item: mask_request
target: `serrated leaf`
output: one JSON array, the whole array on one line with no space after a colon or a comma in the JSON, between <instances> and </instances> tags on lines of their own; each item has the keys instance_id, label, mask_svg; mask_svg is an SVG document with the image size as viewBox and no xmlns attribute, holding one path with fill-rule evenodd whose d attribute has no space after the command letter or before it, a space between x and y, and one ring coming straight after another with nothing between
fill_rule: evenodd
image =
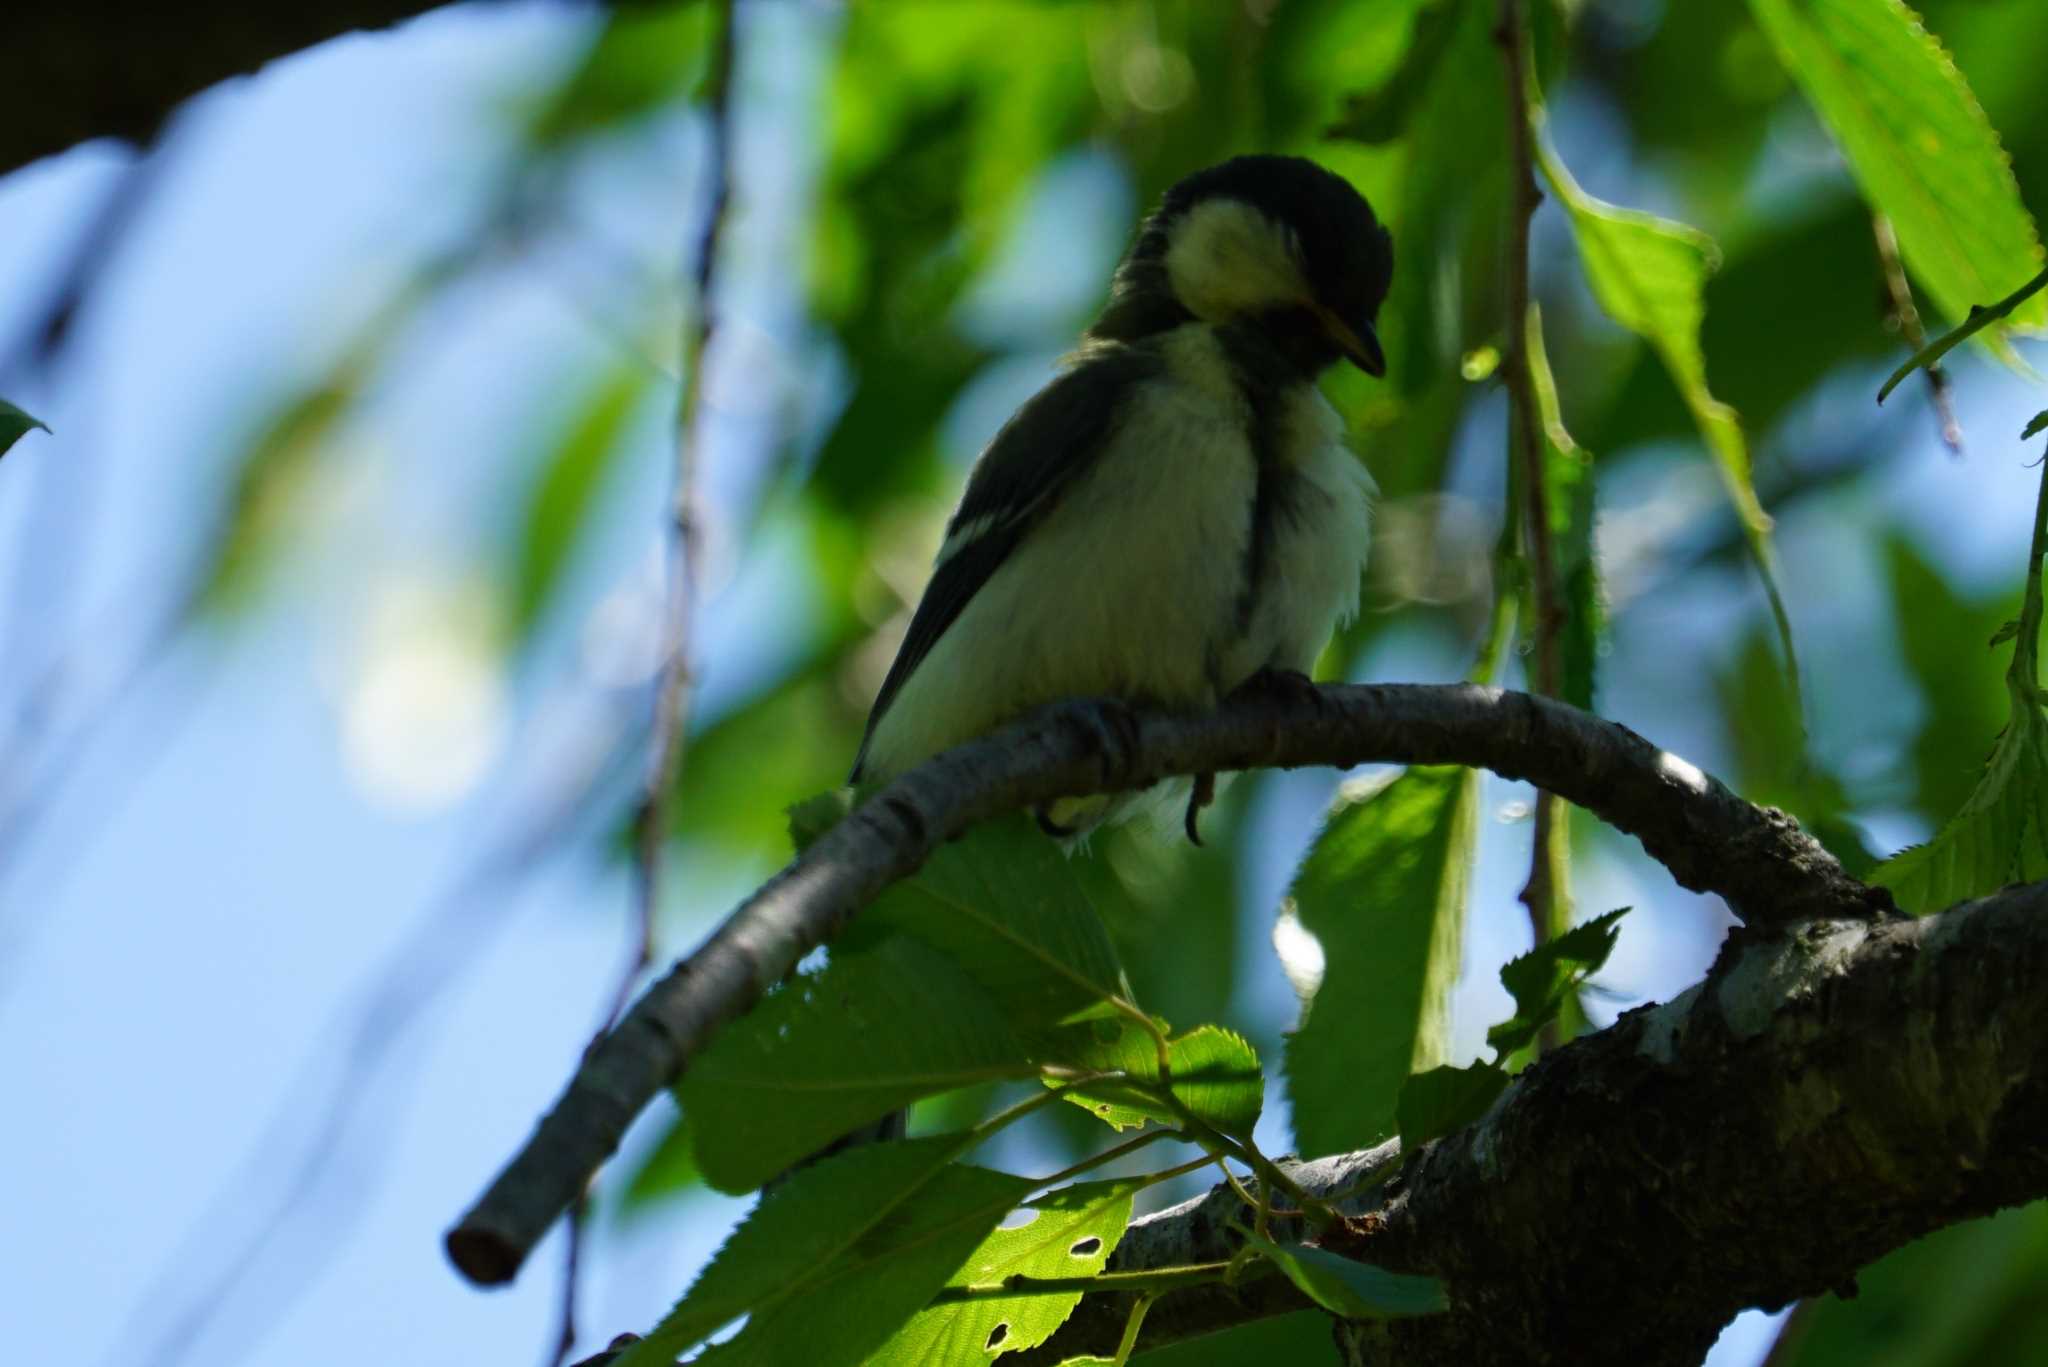
<instances>
[{"instance_id":1,"label":"serrated leaf","mask_svg":"<svg viewBox=\"0 0 2048 1367\"><path fill-rule=\"evenodd\" d=\"M1286 1075L1298 1145L1308 1155L1348 1151L1393 1133L1401 1087L1411 1073L1444 1062L1448 1049L1450 991L1457 977L1470 871L1476 846L1479 779L1476 771L1453 767L1415 767L1364 800L1337 807L1299 870L1290 895L1302 927L1318 938L1326 960L1320 988L1305 1008L1305 1022L1286 1040Z\"/></svg>"},{"instance_id":2,"label":"serrated leaf","mask_svg":"<svg viewBox=\"0 0 2048 1367\"><path fill-rule=\"evenodd\" d=\"M1022 1029L1070 1019L1123 994L1123 972L1103 921L1060 849L1021 814L984 824L938 850L915 876L893 888L855 920L849 945L897 935L913 936L945 952L980 983L1003 1012Z\"/></svg>"},{"instance_id":3,"label":"serrated leaf","mask_svg":"<svg viewBox=\"0 0 2048 1367\"><path fill-rule=\"evenodd\" d=\"M4 398L0 398L0 457L4 455L20 438L32 429L50 430L47 425Z\"/></svg>"},{"instance_id":4,"label":"serrated leaf","mask_svg":"<svg viewBox=\"0 0 2048 1367\"><path fill-rule=\"evenodd\" d=\"M2048 427L2048 410L2044 410L2033 417L2026 425L2021 434L2022 440L2033 437Z\"/></svg>"},{"instance_id":5,"label":"serrated leaf","mask_svg":"<svg viewBox=\"0 0 2048 1367\"><path fill-rule=\"evenodd\" d=\"M1999 738L1975 790L1963 806L1928 843L1910 847L1879 864L1868 880L1890 889L1902 910L1922 915L1995 890L2009 883L2048 878L2048 721L2031 702L2018 711Z\"/></svg>"},{"instance_id":6,"label":"serrated leaf","mask_svg":"<svg viewBox=\"0 0 2048 1367\"><path fill-rule=\"evenodd\" d=\"M1630 908L1624 907L1590 919L1505 964L1500 972L1501 981L1516 1002L1516 1016L1489 1029L1487 1040L1502 1059L1527 1046L1556 1015L1580 985L1604 964L1618 936L1618 921Z\"/></svg>"},{"instance_id":7,"label":"serrated leaf","mask_svg":"<svg viewBox=\"0 0 2048 1367\"><path fill-rule=\"evenodd\" d=\"M1476 1063L1468 1067L1441 1066L1411 1075L1401 1089L1398 1107L1398 1127L1403 1153L1412 1153L1428 1142L1468 1125L1484 1114L1508 1083L1508 1074L1496 1064Z\"/></svg>"},{"instance_id":8,"label":"serrated leaf","mask_svg":"<svg viewBox=\"0 0 2048 1367\"><path fill-rule=\"evenodd\" d=\"M750 1191L837 1138L920 1097L993 1079L1030 1076L1034 1070L1027 1049L979 985L946 956L913 939L898 936L858 953L835 955L823 970L788 983L742 1019L725 1028L686 1074L676 1090L695 1137L694 1155L708 1183L729 1193Z\"/></svg>"},{"instance_id":9,"label":"serrated leaf","mask_svg":"<svg viewBox=\"0 0 2048 1367\"><path fill-rule=\"evenodd\" d=\"M616 369L587 393L547 457L526 495L510 574L514 630L522 640L532 631L585 529L604 479L622 448L622 434L647 386L645 372L637 366Z\"/></svg>"},{"instance_id":10,"label":"serrated leaf","mask_svg":"<svg viewBox=\"0 0 2048 1367\"><path fill-rule=\"evenodd\" d=\"M1168 1043L1173 1095L1200 1120L1228 1136L1249 1136L1262 1109L1264 1088L1262 1071L1255 1051L1242 1037L1218 1025L1204 1025ZM1119 1130L1155 1121L1170 1125L1182 1123L1173 1107L1120 1083L1105 1083L1068 1092L1064 1098ZM1121 1070L1137 1080L1156 1082L1159 1076L1156 1042L1149 1033L1132 1023L1113 1040L1079 1048L1064 1063L1083 1070Z\"/></svg>"},{"instance_id":11,"label":"serrated leaf","mask_svg":"<svg viewBox=\"0 0 2048 1367\"><path fill-rule=\"evenodd\" d=\"M1372 1319L1415 1316L1442 1312L1449 1305L1442 1283L1434 1277L1395 1273L1306 1244L1278 1244L1249 1234L1245 1243L1263 1253L1297 1288L1331 1313L1347 1319Z\"/></svg>"},{"instance_id":12,"label":"serrated leaf","mask_svg":"<svg viewBox=\"0 0 2048 1367\"><path fill-rule=\"evenodd\" d=\"M2012 883L2048 877L2048 714L2039 681L2039 639L2043 617L2043 557L2048 554L2048 469L2044 469L2038 493L2021 612L2013 634L2014 652L2006 676L2010 713L1980 780L1957 813L1928 844L1907 849L1876 867L1869 880L1891 889L1902 910L1921 915Z\"/></svg>"},{"instance_id":13,"label":"serrated leaf","mask_svg":"<svg viewBox=\"0 0 2048 1367\"><path fill-rule=\"evenodd\" d=\"M1133 1195L1147 1183L1142 1177L1070 1185L1025 1204L1036 1216L1026 1225L991 1232L946 1284L951 1287L995 1286L1014 1276L1041 1278L1092 1276L1101 1271L1129 1222ZM866 1367L922 1367L926 1364L972 1363L992 1355L1034 1347L1052 1336L1082 1298L1079 1291L935 1305L918 1312L868 1363Z\"/></svg>"},{"instance_id":14,"label":"serrated leaf","mask_svg":"<svg viewBox=\"0 0 2048 1367\"><path fill-rule=\"evenodd\" d=\"M629 1349L615 1367L669 1367L677 1356L741 1314L750 1318L740 1334L697 1359L794 1367L850 1367L881 1344L938 1289L1033 1184L1031 1179L951 1163L972 1136L950 1135L860 1147L806 1167L764 1200L724 1245L681 1301L652 1333Z\"/></svg>"},{"instance_id":15,"label":"serrated leaf","mask_svg":"<svg viewBox=\"0 0 2048 1367\"><path fill-rule=\"evenodd\" d=\"M1914 12L1898 0L1751 0L1751 11L1839 145L1864 195L1893 221L1904 261L1944 313L1960 322L1973 306L1997 299L2042 263L2041 245L1998 136L1953 60ZM2013 312L2010 325L2035 332L2048 323L2048 300L2036 295Z\"/></svg>"}]
</instances>

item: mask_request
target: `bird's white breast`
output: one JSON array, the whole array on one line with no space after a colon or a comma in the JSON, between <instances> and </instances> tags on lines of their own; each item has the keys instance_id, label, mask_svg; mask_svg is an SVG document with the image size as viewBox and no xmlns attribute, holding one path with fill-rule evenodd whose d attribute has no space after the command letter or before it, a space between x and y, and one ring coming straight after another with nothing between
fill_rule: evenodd
<instances>
[{"instance_id":1,"label":"bird's white breast","mask_svg":"<svg viewBox=\"0 0 2048 1367\"><path fill-rule=\"evenodd\" d=\"M1175 708L1207 707L1261 667L1308 668L1339 619L1355 610L1367 539L1368 474L1342 443L1340 419L1312 386L1303 385L1278 420L1290 514L1276 524L1263 556L1267 569L1247 612L1245 584L1259 474L1248 405L1211 330L1190 325L1167 338L1165 371L1137 387L1105 448L982 587L916 668L875 728L867 753L867 773L883 778L1048 701L1070 696L1108 695Z\"/></svg>"}]
</instances>

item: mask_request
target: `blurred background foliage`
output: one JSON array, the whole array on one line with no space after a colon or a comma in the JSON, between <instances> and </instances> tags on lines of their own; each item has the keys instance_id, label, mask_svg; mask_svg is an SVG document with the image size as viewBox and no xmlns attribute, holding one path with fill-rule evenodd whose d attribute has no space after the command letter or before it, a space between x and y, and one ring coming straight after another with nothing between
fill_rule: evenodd
<instances>
[{"instance_id":1,"label":"blurred background foliage","mask_svg":"<svg viewBox=\"0 0 2048 1367\"><path fill-rule=\"evenodd\" d=\"M459 145L363 225L296 310L204 377L151 455L152 423L114 423L94 337L122 326L175 354L187 320L122 305L179 262L151 233L211 156L204 118L177 121L145 161L87 148L0 180L0 225L16 222L0 390L55 429L27 434L0 465L0 925L35 929L38 880L92 848L103 787L177 755L155 783L192 792L194 759L168 740L218 676L315 694L353 801L430 825L442 871L381 894L441 908L564 860L563 912L607 944L625 915L618 873L647 724L662 518L689 272L706 199L702 105L714 23L710 5L518 6L529 49L496 76L447 57L501 17L479 3L368 39L366 71L420 46L426 79L469 81ZM702 681L671 816L677 882L658 934L677 953L788 853L784 809L840 782L969 460L1087 322L1134 220L1179 175L1245 150L1301 151L1352 177L1396 233L1387 382L1334 374L1327 384L1385 494L1365 610L1325 657L1333 678L1455 679L1471 669L1497 593L1504 479L1505 102L1491 6L1474 0L761 3L741 4L732 203L714 296L700 495L706 569L691 654ZM1700 342L1711 387L1747 432L1806 684L1802 705L1693 415L1655 350L1602 314L1554 199L1536 216L1533 277L1564 424L1590 457L1604 634L1588 643L1594 706L1801 818L1857 869L1936 828L1968 797L2008 707L1992 633L2016 612L2032 488L2015 435L2032 406L2023 382L1975 349L1952 360L1964 453L1950 454L1918 378L1881 411L1870 397L1907 348L1867 199L1755 14L1803 6L1568 0L1535 5L1537 62L1557 149L1590 194L1698 227L1714 241ZM1111 834L1079 866L1123 913L1112 928L1142 1001L1178 1023L1224 1018L1277 1060L1296 1005L1266 943L1281 890L1337 778L1256 776L1228 789L1197 851ZM1772 1363L2024 1363L2048 1354L2030 1325L2044 1221L2034 1208L1927 1240L1870 1271L1861 1298L1802 1314ZM1597 1019L1690 982L1728 922L1607 833L1574 824L1582 910L1637 905L1591 1009ZM1918 7L2002 137L2027 215L2048 210L2048 6L1931 0ZM1528 935L1512 895L1528 862L1527 790L1492 782L1456 1020L1460 1058L1503 1011L1493 971ZM706 1217L674 1110L649 1124L599 1193L612 1233ZM549 1057L497 1060L528 1107L581 1041L569 1028ZM72 279L62 263L134 181L141 203ZM391 1005L374 993L298 1006L374 1024ZM503 990L601 1001L605 973ZM1286 1320L1257 1331L1308 1361L1325 1337ZM1922 277L1907 243L1929 334L1961 320ZM220 1119L229 1150L254 1133L268 1096ZM228 1268L243 1244L201 1222L195 1238ZM161 918L185 915L176 873L157 875ZM462 972L460 942L441 944L437 993ZM1998 276L2002 293L2038 267L2026 251ZM293 233L290 205L268 205L262 231ZM932 1103L957 1118L990 1104L979 1095ZM163 1328L165 1361L202 1340ZM1041 1143L1083 1144L1080 1115ZM469 1144L479 1176L501 1144ZM1756 1360L1758 1329L1727 1360Z\"/></svg>"}]
</instances>

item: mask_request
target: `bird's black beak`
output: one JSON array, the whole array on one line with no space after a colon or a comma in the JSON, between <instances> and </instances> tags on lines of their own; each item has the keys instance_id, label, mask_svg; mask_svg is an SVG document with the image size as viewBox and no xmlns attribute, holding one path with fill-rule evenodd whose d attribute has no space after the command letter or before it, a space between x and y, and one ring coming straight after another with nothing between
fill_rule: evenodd
<instances>
[{"instance_id":1,"label":"bird's black beak","mask_svg":"<svg viewBox=\"0 0 2048 1367\"><path fill-rule=\"evenodd\" d=\"M1355 325L1348 323L1326 308L1317 305L1315 312L1327 335L1342 355L1367 374L1377 378L1386 375L1386 364L1384 353L1372 323L1368 320L1361 320Z\"/></svg>"}]
</instances>

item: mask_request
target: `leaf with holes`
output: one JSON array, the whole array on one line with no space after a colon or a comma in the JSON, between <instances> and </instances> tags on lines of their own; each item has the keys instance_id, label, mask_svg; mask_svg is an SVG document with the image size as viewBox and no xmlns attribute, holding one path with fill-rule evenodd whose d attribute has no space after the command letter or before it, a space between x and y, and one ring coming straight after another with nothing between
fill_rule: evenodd
<instances>
[{"instance_id":1,"label":"leaf with holes","mask_svg":"<svg viewBox=\"0 0 2048 1367\"><path fill-rule=\"evenodd\" d=\"M743 1331L706 1351L695 1361L751 1367L853 1367L881 1345L938 1290L1034 1184L1032 1179L949 1162L969 1141L962 1135L861 1147L805 1168L763 1201L706 1268L685 1298L654 1332L627 1351L616 1367L668 1367L677 1355L739 1315L749 1316Z\"/></svg>"},{"instance_id":2,"label":"leaf with holes","mask_svg":"<svg viewBox=\"0 0 2048 1367\"><path fill-rule=\"evenodd\" d=\"M1148 1180L1141 1177L1075 1184L1042 1196L1022 1207L1034 1216L1028 1224L991 1232L947 1283L948 1287L996 1286L1015 1276L1047 1279L1095 1275L1101 1271L1129 1221L1133 1196ZM1069 1316L1083 1294L1077 1291L931 1305L921 1311L868 1361L868 1367L919 1367L923 1364L979 1361L979 1357L1034 1347L1049 1338Z\"/></svg>"},{"instance_id":3,"label":"leaf with holes","mask_svg":"<svg viewBox=\"0 0 2048 1367\"><path fill-rule=\"evenodd\" d=\"M1400 1089L1411 1073L1446 1060L1451 992L1459 966L1469 873L1477 843L1478 772L1454 767L1414 767L1363 800L1338 806L1298 871L1291 894L1302 927L1316 936L1325 954L1325 971L1300 1028L1286 1039L1286 1080L1300 1146L1307 1155L1340 1152L1369 1144L1393 1132Z\"/></svg>"},{"instance_id":4,"label":"leaf with holes","mask_svg":"<svg viewBox=\"0 0 2048 1367\"><path fill-rule=\"evenodd\" d=\"M1229 1136L1248 1136L1256 1123L1263 1104L1263 1076L1256 1053L1243 1038L1219 1026L1205 1025L1169 1043L1168 1054L1173 1094L1198 1120ZM1179 1113L1165 1102L1123 1083L1108 1082L1068 1092L1064 1098L1119 1130L1156 1121L1172 1126L1182 1123ZM1121 1070L1135 1080L1156 1083L1160 1076L1156 1041L1150 1033L1129 1024L1114 1040L1080 1048L1061 1063L1081 1070Z\"/></svg>"},{"instance_id":5,"label":"leaf with holes","mask_svg":"<svg viewBox=\"0 0 2048 1367\"><path fill-rule=\"evenodd\" d=\"M1029 1077L1035 1068L1026 1048L982 988L946 956L909 937L895 937L862 952L835 956L823 970L788 983L741 1020L725 1028L682 1079L677 1091L695 1139L695 1158L710 1185L729 1192L750 1191L841 1136L921 1097L993 1079Z\"/></svg>"},{"instance_id":6,"label":"leaf with holes","mask_svg":"<svg viewBox=\"0 0 2048 1367\"><path fill-rule=\"evenodd\" d=\"M1448 1307L1442 1283L1434 1277L1395 1273L1306 1244L1277 1244L1250 1234L1244 1242L1267 1256L1302 1292L1335 1315L1349 1319L1372 1319L1437 1314Z\"/></svg>"}]
</instances>

